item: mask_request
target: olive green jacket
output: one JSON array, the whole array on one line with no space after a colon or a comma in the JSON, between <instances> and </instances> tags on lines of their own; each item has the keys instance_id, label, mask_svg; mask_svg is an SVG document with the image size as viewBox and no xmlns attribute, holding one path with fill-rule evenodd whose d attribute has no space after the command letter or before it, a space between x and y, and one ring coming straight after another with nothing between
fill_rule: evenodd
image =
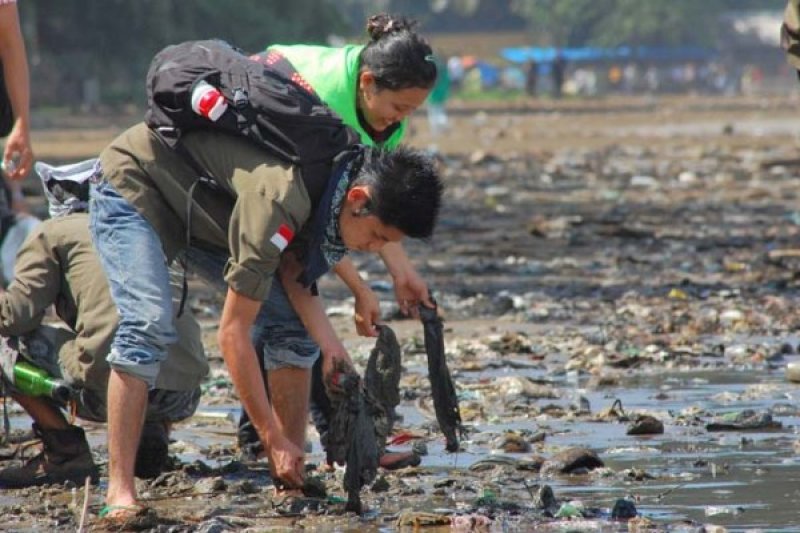
<instances>
[{"instance_id":1,"label":"olive green jacket","mask_svg":"<svg viewBox=\"0 0 800 533\"><path fill-rule=\"evenodd\" d=\"M57 315L74 335L69 336L56 348L61 367L76 384L97 390L106 390L109 370L106 358L117 327L118 317L102 268L91 241L87 213L78 213L44 221L36 227L18 252L15 268L15 277L5 293L0 294L0 336L21 336L31 333L39 327L49 306L53 303ZM180 341L170 348L168 357L162 364L155 388L169 390L194 390L208 374L208 366L202 344L200 327L188 312L175 322Z\"/></svg>"},{"instance_id":2,"label":"olive green jacket","mask_svg":"<svg viewBox=\"0 0 800 533\"><path fill-rule=\"evenodd\" d=\"M312 213L311 201L299 172L269 155L264 149L246 139L215 131L189 131L180 140L199 166L208 170L222 190L199 185L192 189L191 236L192 246L210 247L227 253L229 257L224 273L225 281L235 292L262 302L267 296L287 240L294 248L306 239L308 228L302 232ZM145 124L138 124L120 135L100 156L103 176L154 228L161 241L169 262L186 246L187 202L191 186L197 179L197 174L183 156L167 146ZM288 236L286 240L276 238L276 234Z\"/></svg>"}]
</instances>

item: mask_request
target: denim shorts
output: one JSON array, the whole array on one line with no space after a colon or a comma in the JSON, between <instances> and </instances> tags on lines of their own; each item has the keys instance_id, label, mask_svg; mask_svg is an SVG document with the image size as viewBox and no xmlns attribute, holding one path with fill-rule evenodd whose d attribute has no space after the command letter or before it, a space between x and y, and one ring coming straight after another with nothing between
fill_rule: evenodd
<instances>
[{"instance_id":1,"label":"denim shorts","mask_svg":"<svg viewBox=\"0 0 800 533\"><path fill-rule=\"evenodd\" d=\"M252 330L253 346L263 345L262 355L265 370L273 370L285 367L304 368L311 368L320 354L319 347L311 338L302 322L292 306L280 281L276 275L266 300L264 301ZM204 279L224 298L227 288L222 275L227 258L219 254L195 248L191 248L186 255L189 271L194 272Z\"/></svg>"},{"instance_id":2,"label":"denim shorts","mask_svg":"<svg viewBox=\"0 0 800 533\"><path fill-rule=\"evenodd\" d=\"M159 236L138 211L107 182L101 182L91 191L90 210L90 229L94 245L108 280L110 292L118 310L119 324L107 360L112 369L143 379L152 390L160 369L160 363L165 359L168 346L178 340L173 322L174 316L169 269Z\"/></svg>"}]
</instances>

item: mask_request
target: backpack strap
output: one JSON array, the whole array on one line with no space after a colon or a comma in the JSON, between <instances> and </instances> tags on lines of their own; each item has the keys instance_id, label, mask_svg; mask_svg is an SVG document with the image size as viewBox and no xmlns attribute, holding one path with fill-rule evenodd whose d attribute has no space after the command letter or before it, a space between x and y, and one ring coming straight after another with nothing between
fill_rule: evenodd
<instances>
[{"instance_id":1,"label":"backpack strap","mask_svg":"<svg viewBox=\"0 0 800 533\"><path fill-rule=\"evenodd\" d=\"M191 245L191 238L192 218L194 203L194 193L198 185L205 185L221 191L222 189L217 183L210 172L201 166L182 142L179 137L172 146L173 148L195 172L196 177L187 191L186 206L186 215L185 244L187 253ZM188 295L188 277L189 263L185 252L182 256L179 254L179 262L182 268L182 283L181 296L178 311L176 317L181 317L183 313ZM167 146L170 144L156 130L156 137Z\"/></svg>"}]
</instances>

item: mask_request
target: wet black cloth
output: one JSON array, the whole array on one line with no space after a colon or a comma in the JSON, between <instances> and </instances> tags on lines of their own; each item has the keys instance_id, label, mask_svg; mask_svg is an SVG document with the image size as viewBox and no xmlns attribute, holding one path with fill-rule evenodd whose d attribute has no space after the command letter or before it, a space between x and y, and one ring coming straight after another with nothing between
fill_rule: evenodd
<instances>
[{"instance_id":1,"label":"wet black cloth","mask_svg":"<svg viewBox=\"0 0 800 533\"><path fill-rule=\"evenodd\" d=\"M348 496L346 510L361 513L360 489L375 480L377 473L381 448L376 429L376 419L385 418L382 408L364 389L361 378L355 373L340 372L335 374L336 385L327 387L333 406L333 413L328 434L328 447L327 451L329 459L340 464L346 464L343 486Z\"/></svg>"},{"instance_id":2,"label":"wet black cloth","mask_svg":"<svg viewBox=\"0 0 800 533\"><path fill-rule=\"evenodd\" d=\"M443 325L436 308L429 308L420 304L419 310L424 332L424 341L428 362L428 368L435 411L440 428L446 439L446 450L453 453L459 449L459 434L463 430L461 420L459 405L453 382L446 362L443 332Z\"/></svg>"},{"instance_id":3,"label":"wet black cloth","mask_svg":"<svg viewBox=\"0 0 800 533\"><path fill-rule=\"evenodd\" d=\"M396 408L400 402L399 385L402 369L401 362L401 350L395 334L390 327L378 324L379 336L369 358L364 376L365 386L370 395L378 401L386 413L387 427L382 433L388 436L397 417Z\"/></svg>"},{"instance_id":4,"label":"wet black cloth","mask_svg":"<svg viewBox=\"0 0 800 533\"><path fill-rule=\"evenodd\" d=\"M329 463L346 464L344 487L348 495L347 509L358 513L362 511L360 491L363 486L372 483L376 477L379 459L384 452L385 443L395 418L395 409L400 400L399 385L401 370L401 350L395 334L388 326L379 325L379 336L369 358L363 380L350 369L335 375L339 382L336 387L326 383L330 412L323 422L328 424L323 442L327 452Z\"/></svg>"}]
</instances>

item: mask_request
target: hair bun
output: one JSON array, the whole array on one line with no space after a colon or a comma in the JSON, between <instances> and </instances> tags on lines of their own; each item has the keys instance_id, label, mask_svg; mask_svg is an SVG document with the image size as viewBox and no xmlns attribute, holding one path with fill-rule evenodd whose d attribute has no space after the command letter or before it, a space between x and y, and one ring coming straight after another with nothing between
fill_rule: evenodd
<instances>
[{"instance_id":1,"label":"hair bun","mask_svg":"<svg viewBox=\"0 0 800 533\"><path fill-rule=\"evenodd\" d=\"M414 24L404 17L394 17L385 13L382 13L368 17L366 29L372 41L377 41L382 37L389 34L412 30Z\"/></svg>"}]
</instances>

